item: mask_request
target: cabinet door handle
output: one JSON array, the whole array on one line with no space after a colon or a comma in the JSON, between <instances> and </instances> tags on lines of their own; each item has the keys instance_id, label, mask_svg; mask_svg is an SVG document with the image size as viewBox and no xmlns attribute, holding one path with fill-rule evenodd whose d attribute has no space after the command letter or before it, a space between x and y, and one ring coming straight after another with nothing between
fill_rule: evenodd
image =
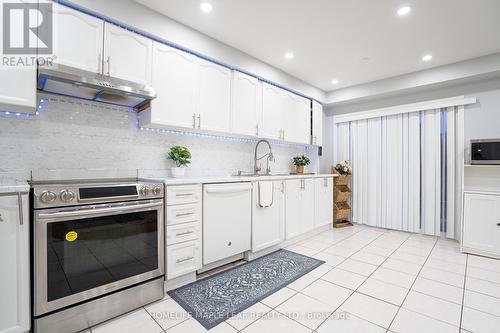
<instances>
[{"instance_id":1,"label":"cabinet door handle","mask_svg":"<svg viewBox=\"0 0 500 333\"><path fill-rule=\"evenodd\" d=\"M182 217L192 215L194 214L194 212L191 212L187 213L181 213L174 215L177 217Z\"/></svg>"},{"instance_id":2,"label":"cabinet door handle","mask_svg":"<svg viewBox=\"0 0 500 333\"><path fill-rule=\"evenodd\" d=\"M283 130L283 140L285 140L285 130Z\"/></svg>"},{"instance_id":3,"label":"cabinet door handle","mask_svg":"<svg viewBox=\"0 0 500 333\"><path fill-rule=\"evenodd\" d=\"M20 225L23 225L24 221L23 211L22 194L20 193L18 193L18 197L19 215L19 221Z\"/></svg>"},{"instance_id":4,"label":"cabinet door handle","mask_svg":"<svg viewBox=\"0 0 500 333\"><path fill-rule=\"evenodd\" d=\"M98 74L103 74L103 68L102 55L103 54L99 53L98 58Z\"/></svg>"},{"instance_id":5,"label":"cabinet door handle","mask_svg":"<svg viewBox=\"0 0 500 333\"><path fill-rule=\"evenodd\" d=\"M198 118L198 129L202 128L201 127L201 116L199 113Z\"/></svg>"},{"instance_id":6,"label":"cabinet door handle","mask_svg":"<svg viewBox=\"0 0 500 333\"><path fill-rule=\"evenodd\" d=\"M188 257L187 257L183 259L180 259L176 260L176 263L180 263L194 259L194 257L192 256Z\"/></svg>"},{"instance_id":7,"label":"cabinet door handle","mask_svg":"<svg viewBox=\"0 0 500 333\"><path fill-rule=\"evenodd\" d=\"M196 128L196 113L193 113L193 126L192 124L193 128Z\"/></svg>"},{"instance_id":8,"label":"cabinet door handle","mask_svg":"<svg viewBox=\"0 0 500 333\"><path fill-rule=\"evenodd\" d=\"M177 232L176 237L181 236L185 236L191 234L195 233L193 232L195 231L188 231L186 232L178 233Z\"/></svg>"},{"instance_id":9,"label":"cabinet door handle","mask_svg":"<svg viewBox=\"0 0 500 333\"><path fill-rule=\"evenodd\" d=\"M176 197L182 197L191 196L194 194L190 193L186 193L182 194L182 193L180 194L176 194Z\"/></svg>"},{"instance_id":10,"label":"cabinet door handle","mask_svg":"<svg viewBox=\"0 0 500 333\"><path fill-rule=\"evenodd\" d=\"M259 136L259 126L257 123L256 128L256 136Z\"/></svg>"},{"instance_id":11,"label":"cabinet door handle","mask_svg":"<svg viewBox=\"0 0 500 333\"><path fill-rule=\"evenodd\" d=\"M107 59L107 76L110 76L110 56L108 56Z\"/></svg>"},{"instance_id":12,"label":"cabinet door handle","mask_svg":"<svg viewBox=\"0 0 500 333\"><path fill-rule=\"evenodd\" d=\"M3 222L4 221L1 213L0 214L0 222Z\"/></svg>"},{"instance_id":13,"label":"cabinet door handle","mask_svg":"<svg viewBox=\"0 0 500 333\"><path fill-rule=\"evenodd\" d=\"M324 187L328 187L328 179L326 178L324 178Z\"/></svg>"}]
</instances>

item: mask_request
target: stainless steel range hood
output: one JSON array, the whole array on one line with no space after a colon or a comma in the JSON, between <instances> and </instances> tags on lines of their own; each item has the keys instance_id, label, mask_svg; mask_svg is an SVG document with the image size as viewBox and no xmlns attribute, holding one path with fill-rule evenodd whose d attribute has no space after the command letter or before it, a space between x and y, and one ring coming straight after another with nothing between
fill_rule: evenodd
<instances>
[{"instance_id":1,"label":"stainless steel range hood","mask_svg":"<svg viewBox=\"0 0 500 333\"><path fill-rule=\"evenodd\" d=\"M38 72L38 90L61 95L74 97L116 105L135 108L139 108L151 100L156 98L156 94L152 88L148 86L120 79L61 65L57 65L53 68L45 67L39 67Z\"/></svg>"}]
</instances>

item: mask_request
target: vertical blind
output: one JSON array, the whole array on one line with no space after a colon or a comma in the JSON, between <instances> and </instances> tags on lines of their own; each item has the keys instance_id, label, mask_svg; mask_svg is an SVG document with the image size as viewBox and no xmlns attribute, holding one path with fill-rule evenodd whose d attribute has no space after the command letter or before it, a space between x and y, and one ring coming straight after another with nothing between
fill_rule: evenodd
<instances>
[{"instance_id":1,"label":"vertical blind","mask_svg":"<svg viewBox=\"0 0 500 333\"><path fill-rule=\"evenodd\" d=\"M451 238L457 237L455 230L460 216L461 178L463 155L462 128L456 124L463 124L463 105L444 108L411 112L336 123L335 160L350 160L353 168L352 220L357 223L386 228L432 235L444 235Z\"/></svg>"}]
</instances>

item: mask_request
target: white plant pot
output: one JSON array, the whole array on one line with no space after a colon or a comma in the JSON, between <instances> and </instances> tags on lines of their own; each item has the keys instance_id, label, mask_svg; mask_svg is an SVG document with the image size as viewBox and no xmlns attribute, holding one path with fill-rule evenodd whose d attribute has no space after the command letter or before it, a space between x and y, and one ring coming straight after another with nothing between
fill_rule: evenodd
<instances>
[{"instance_id":1,"label":"white plant pot","mask_svg":"<svg viewBox=\"0 0 500 333\"><path fill-rule=\"evenodd\" d=\"M184 177L185 173L185 168L179 167L172 167L171 170L171 176L174 178L180 178Z\"/></svg>"}]
</instances>

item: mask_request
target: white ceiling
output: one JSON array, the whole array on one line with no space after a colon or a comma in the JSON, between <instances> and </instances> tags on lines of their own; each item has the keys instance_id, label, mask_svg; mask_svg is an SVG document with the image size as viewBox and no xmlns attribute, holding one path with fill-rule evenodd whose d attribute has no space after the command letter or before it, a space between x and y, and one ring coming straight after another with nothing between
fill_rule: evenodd
<instances>
[{"instance_id":1,"label":"white ceiling","mask_svg":"<svg viewBox=\"0 0 500 333\"><path fill-rule=\"evenodd\" d=\"M140 3L218 40L245 52L323 90L327 91L421 70L493 53L500 52L500 0L494 0L206 0L213 5L213 11L207 14L200 10L201 0L135 0ZM397 17L396 10L403 5L410 5L413 10L405 17ZM429 62L422 62L421 57L430 52L434 58ZM283 55L289 51L294 52L294 60L286 60ZM336 85L330 84L333 78L339 79L340 83Z\"/></svg>"}]
</instances>

